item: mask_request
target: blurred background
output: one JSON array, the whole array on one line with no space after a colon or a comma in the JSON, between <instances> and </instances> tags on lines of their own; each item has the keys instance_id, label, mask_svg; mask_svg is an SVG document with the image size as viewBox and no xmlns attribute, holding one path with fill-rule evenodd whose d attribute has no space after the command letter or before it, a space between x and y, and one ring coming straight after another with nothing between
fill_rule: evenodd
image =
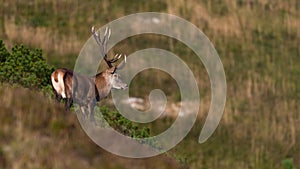
<instances>
[{"instance_id":1,"label":"blurred background","mask_svg":"<svg viewBox=\"0 0 300 169\"><path fill-rule=\"evenodd\" d=\"M277 169L281 168L290 169L300 167L300 145L299 141L300 131L300 107L298 102L300 97L300 1L296 0L170 0L161 1L155 0L100 0L81 1L60 0L31 0L27 1L11 0L0 0L0 36L9 52L15 44L23 44L32 48L41 48L47 63L54 67L66 67L72 69L79 53L86 40L91 36L90 26L100 27L120 17L139 12L162 12L176 15L190 21L203 31L215 47L223 63L227 80L227 100L224 114L218 128L210 139L203 144L198 144L198 138L210 105L211 95L209 79L204 66L194 53L183 44L171 38L155 35L141 35L130 37L117 44L109 53L123 53L129 55L138 50L148 48L160 48L168 50L181 57L193 71L198 83L201 99L199 115L196 123L186 138L178 146L159 156L145 159L130 159L116 156L102 149L92 142L83 131L74 113L67 112L50 97L46 96L41 91L0 83L0 168L35 168L39 169L48 168L103 168L107 169L132 168L199 168L203 169L214 168ZM153 136L170 127L177 115L176 108L180 102L180 95L176 82L166 73L156 70L147 70L138 74L130 85L130 95L147 101L149 92L156 88L162 89L168 97L169 115L147 125ZM110 109L114 109L109 98L99 104L107 104Z\"/></svg>"}]
</instances>

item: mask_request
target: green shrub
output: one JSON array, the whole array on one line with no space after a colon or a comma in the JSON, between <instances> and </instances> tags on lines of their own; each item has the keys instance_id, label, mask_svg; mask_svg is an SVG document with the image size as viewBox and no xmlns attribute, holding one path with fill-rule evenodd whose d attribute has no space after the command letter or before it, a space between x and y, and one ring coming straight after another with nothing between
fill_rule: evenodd
<instances>
[{"instance_id":1,"label":"green shrub","mask_svg":"<svg viewBox=\"0 0 300 169\"><path fill-rule=\"evenodd\" d=\"M294 163L292 158L289 158L282 160L282 162L281 162L284 169L294 169Z\"/></svg>"},{"instance_id":2,"label":"green shrub","mask_svg":"<svg viewBox=\"0 0 300 169\"><path fill-rule=\"evenodd\" d=\"M149 128L146 127L140 128L135 124L129 120L127 119L118 112L116 111L110 111L107 107L103 106L102 106L95 112L101 112L101 113L103 117L109 125L121 133L122 133L131 137L136 138L145 138L150 136L150 132Z\"/></svg>"},{"instance_id":3,"label":"green shrub","mask_svg":"<svg viewBox=\"0 0 300 169\"><path fill-rule=\"evenodd\" d=\"M102 106L100 107L96 107L96 115L96 119L100 120L97 116L102 116L109 125L109 126L113 128L119 132L127 136L131 137L141 143L152 147L153 148L157 149L159 152L161 149L161 147L157 141L148 137L150 137L150 129L147 127L142 127L135 123L127 119L118 112L109 110L106 106ZM106 123L100 121L101 125ZM143 140L141 139L144 138L148 138L150 139ZM97 113L97 112L101 112L102 113ZM106 126L101 126L104 127L108 127Z\"/></svg>"},{"instance_id":4,"label":"green shrub","mask_svg":"<svg viewBox=\"0 0 300 169\"><path fill-rule=\"evenodd\" d=\"M5 74L3 67L4 69L4 65L7 57L8 59L10 56L10 54L7 50L5 46L5 45L1 39L0 42L0 80L2 83L5 79L5 76L6 72Z\"/></svg>"},{"instance_id":5,"label":"green shrub","mask_svg":"<svg viewBox=\"0 0 300 169\"><path fill-rule=\"evenodd\" d=\"M49 89L50 83L50 76L54 68L48 65L45 59L43 58L41 49L31 49L28 47L21 45L17 45L13 47L11 53L8 52L2 40L0 40L0 61L1 59L0 67L0 81L12 84L18 84L24 87L29 88L38 88L43 90L45 88Z\"/></svg>"}]
</instances>

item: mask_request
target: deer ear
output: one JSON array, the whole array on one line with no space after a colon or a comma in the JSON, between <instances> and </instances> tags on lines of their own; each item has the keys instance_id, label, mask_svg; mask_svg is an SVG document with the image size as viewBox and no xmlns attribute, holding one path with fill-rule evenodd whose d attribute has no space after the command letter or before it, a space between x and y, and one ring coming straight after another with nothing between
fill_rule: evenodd
<instances>
[{"instance_id":1,"label":"deer ear","mask_svg":"<svg viewBox=\"0 0 300 169\"><path fill-rule=\"evenodd\" d=\"M114 66L112 67L108 69L107 68L107 73L113 74L115 71L116 67Z\"/></svg>"}]
</instances>

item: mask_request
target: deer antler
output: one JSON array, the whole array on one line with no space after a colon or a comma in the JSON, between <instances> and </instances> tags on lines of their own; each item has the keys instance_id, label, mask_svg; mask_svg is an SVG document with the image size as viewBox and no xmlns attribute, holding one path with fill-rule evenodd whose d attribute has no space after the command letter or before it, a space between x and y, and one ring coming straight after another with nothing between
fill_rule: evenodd
<instances>
[{"instance_id":1,"label":"deer antler","mask_svg":"<svg viewBox=\"0 0 300 169\"><path fill-rule=\"evenodd\" d=\"M111 30L107 27L106 27L103 39L101 39L100 34L98 34L95 30L93 25L92 29L92 33L96 41L100 48L101 53L105 61L110 68L114 66L111 64L116 62L122 57L122 54L116 54L113 58L113 59L108 60L107 55L107 43L111 35ZM126 62L126 55L123 55L124 57L125 63L124 61L120 67L116 67L116 69L120 69L124 67L124 65Z\"/></svg>"},{"instance_id":2,"label":"deer antler","mask_svg":"<svg viewBox=\"0 0 300 169\"><path fill-rule=\"evenodd\" d=\"M119 70L124 68L125 64L126 64L126 60L127 56L125 54L124 57L124 62L122 62L120 66L119 64L116 68L116 69L120 69Z\"/></svg>"}]
</instances>

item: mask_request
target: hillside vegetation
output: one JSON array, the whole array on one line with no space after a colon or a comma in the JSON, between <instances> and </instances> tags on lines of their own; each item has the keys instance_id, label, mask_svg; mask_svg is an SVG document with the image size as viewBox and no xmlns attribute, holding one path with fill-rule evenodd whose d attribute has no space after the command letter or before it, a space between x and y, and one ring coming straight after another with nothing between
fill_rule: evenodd
<instances>
[{"instance_id":1,"label":"hillside vegetation","mask_svg":"<svg viewBox=\"0 0 300 169\"><path fill-rule=\"evenodd\" d=\"M178 162L171 158L164 155L152 158L142 160L128 159L115 156L101 149L91 141L81 127L76 117L76 113L66 112L63 106L59 106L55 101L50 99L41 92L34 91L20 87L13 87L1 84L0 87L0 99L1 103L0 116L0 168L15 169L63 169L67 168L78 169L87 168L91 169L106 168L144 169L149 168L181 168L182 166Z\"/></svg>"},{"instance_id":2,"label":"hillside vegetation","mask_svg":"<svg viewBox=\"0 0 300 169\"><path fill-rule=\"evenodd\" d=\"M197 139L210 104L210 83L204 67L200 61L195 59L194 53L181 43L169 38L152 35L136 36L127 39L114 47L113 51L124 53L128 55L136 50L153 47L166 49L182 57L193 71L198 81L201 98L201 109L199 113L199 119L189 135L178 146L167 153L167 157L161 158L157 157L144 160L125 160L104 152L96 146L82 133L75 120L66 123L63 130L50 128L56 119L67 122L69 118L75 118L72 114L62 113L61 107L53 106L51 99L24 99L33 98L37 94L22 88L12 88L6 85L2 86L1 98L4 105L1 109L1 117L2 142L0 148L0 161L4 161L9 168L15 164L14 168L35 168L24 164L41 164L47 168L66 168L70 166L63 153L69 153L79 163L93 167L98 166L105 168L124 168L137 165L146 168L156 164L155 168L165 168L165 163L175 167L198 168L262 168L300 168L300 146L299 142L300 130L299 102L300 96L300 2L296 0L196 0L172 0L160 1L156 0L126 1L117 0L89 1L52 1L46 0L18 1L14 0L6 1L2 0L0 10L0 36L9 50L16 44L24 44L33 48L42 48L48 64L57 67L64 67L73 68L77 56L81 48L90 35L90 26L100 27L108 22L128 14L148 11L165 12L177 15L190 21L202 30L212 42L216 48L224 65L227 81L227 101L224 115L216 132L206 143L199 145ZM162 88L172 102L178 101L178 91L173 79L159 71L157 76L153 76L153 69L141 73L134 80L130 86L130 95L146 98L153 88ZM174 119L167 119L156 121L148 125L154 134L172 123ZM24 92L23 99L28 101L24 102L19 100L20 107L5 101L8 96L19 91ZM119 159L125 165L109 165L112 160ZM28 122L17 119L30 119L34 116L42 119ZM41 135L45 136L46 143L38 143L36 138L45 138ZM65 151L52 141L67 147ZM21 158L20 151L29 155ZM108 155L102 158L97 153L103 153ZM35 107L36 103L48 105ZM70 148L68 146L77 144L81 145ZM22 124L22 130L15 126ZM38 126L31 129L31 124ZM74 125L75 128L64 129ZM78 137L84 138L77 142ZM143 85L150 81L150 85ZM35 116L38 111L41 115ZM77 133L70 136L73 132Z\"/></svg>"}]
</instances>

